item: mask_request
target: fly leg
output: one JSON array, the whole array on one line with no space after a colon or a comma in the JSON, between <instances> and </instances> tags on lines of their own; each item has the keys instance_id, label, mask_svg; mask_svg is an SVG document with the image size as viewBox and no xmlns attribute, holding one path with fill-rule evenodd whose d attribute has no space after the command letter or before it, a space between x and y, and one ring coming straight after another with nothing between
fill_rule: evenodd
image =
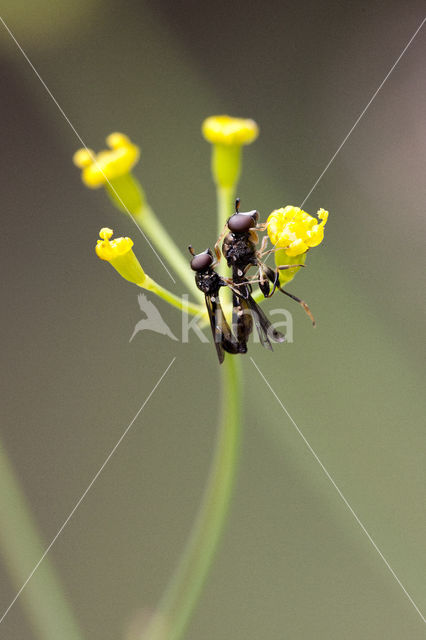
<instances>
[{"instance_id":1,"label":"fly leg","mask_svg":"<svg viewBox=\"0 0 426 640\"><path fill-rule=\"evenodd\" d=\"M300 266L305 266L303 265L281 265L274 270L264 263L258 259L259 272L260 280L259 286L265 298L268 298L272 296L277 288L280 289L279 272L281 270L289 269ZM271 282L273 287L271 292L269 282Z\"/></svg>"},{"instance_id":2,"label":"fly leg","mask_svg":"<svg viewBox=\"0 0 426 640\"><path fill-rule=\"evenodd\" d=\"M221 252L220 246L224 238L228 231L228 227L226 222L223 230L214 246L214 251L217 259L217 263L220 261L222 253Z\"/></svg>"},{"instance_id":3,"label":"fly leg","mask_svg":"<svg viewBox=\"0 0 426 640\"><path fill-rule=\"evenodd\" d=\"M256 251L256 255L259 260L264 254L269 253L270 252L265 252L268 241L268 236L264 236L262 239L262 242L260 247L259 250Z\"/></svg>"},{"instance_id":4,"label":"fly leg","mask_svg":"<svg viewBox=\"0 0 426 640\"><path fill-rule=\"evenodd\" d=\"M283 289L283 288L277 285L277 288L284 294L288 296L297 302L302 306L304 310L310 318L314 327L316 326L316 322L310 309L307 303L296 296Z\"/></svg>"}]
</instances>

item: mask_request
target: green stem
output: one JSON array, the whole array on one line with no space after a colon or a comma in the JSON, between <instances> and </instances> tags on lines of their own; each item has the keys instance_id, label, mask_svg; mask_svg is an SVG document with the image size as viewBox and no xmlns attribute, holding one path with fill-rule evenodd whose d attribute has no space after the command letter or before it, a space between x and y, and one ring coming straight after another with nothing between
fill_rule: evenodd
<instances>
[{"instance_id":1,"label":"green stem","mask_svg":"<svg viewBox=\"0 0 426 640\"><path fill-rule=\"evenodd\" d=\"M220 187L218 184L217 189L218 226L218 235L222 234L226 222L234 210L235 192L235 187ZM223 287L222 298L224 308L231 307L232 296L231 291L228 287ZM229 277L229 271L227 267L226 261L223 256L217 268L217 270L220 275Z\"/></svg>"},{"instance_id":2,"label":"green stem","mask_svg":"<svg viewBox=\"0 0 426 640\"><path fill-rule=\"evenodd\" d=\"M175 573L154 615L148 628L142 636L144 640L179 640L184 633L206 578L222 532L231 497L237 463L241 416L241 396L240 363L238 356L227 355L222 368L222 412L215 453L205 493L188 542L182 555Z\"/></svg>"},{"instance_id":3,"label":"green stem","mask_svg":"<svg viewBox=\"0 0 426 640\"><path fill-rule=\"evenodd\" d=\"M5 451L0 441L0 546L13 583L17 590L21 588L44 553L45 549L21 487ZM19 598L38 637L42 640L82 640L83 636L69 607L68 600L60 584L54 568L49 557L45 557L32 578L24 588Z\"/></svg>"},{"instance_id":4,"label":"green stem","mask_svg":"<svg viewBox=\"0 0 426 640\"><path fill-rule=\"evenodd\" d=\"M234 209L235 199L235 187L222 187L218 186L217 189L218 213L218 235L222 233L226 222L232 213Z\"/></svg>"},{"instance_id":5,"label":"green stem","mask_svg":"<svg viewBox=\"0 0 426 640\"><path fill-rule=\"evenodd\" d=\"M204 295L195 287L194 276L189 265L189 255L186 259L158 218L147 202L145 193L139 181L130 172L106 182L105 190L115 207L131 216L158 251L165 259L187 288L200 302L204 302Z\"/></svg>"},{"instance_id":6,"label":"green stem","mask_svg":"<svg viewBox=\"0 0 426 640\"><path fill-rule=\"evenodd\" d=\"M158 219L149 205L145 203L137 212L133 213L133 217L144 232L159 252L169 264L191 293L197 297L200 301L204 302L204 296L195 286L194 275L189 266L189 258L186 260L182 253L166 230Z\"/></svg>"},{"instance_id":7,"label":"green stem","mask_svg":"<svg viewBox=\"0 0 426 640\"><path fill-rule=\"evenodd\" d=\"M186 313L201 317L206 315L206 310L205 306L200 305L193 303L188 300L177 296L158 284L147 275L146 279L141 283L137 285L152 292L173 306Z\"/></svg>"}]
</instances>

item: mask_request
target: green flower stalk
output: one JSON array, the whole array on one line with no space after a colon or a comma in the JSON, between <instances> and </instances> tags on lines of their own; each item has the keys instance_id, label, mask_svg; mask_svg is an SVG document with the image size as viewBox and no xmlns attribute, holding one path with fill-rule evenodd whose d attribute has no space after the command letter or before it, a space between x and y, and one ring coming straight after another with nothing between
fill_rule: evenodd
<instances>
[{"instance_id":1,"label":"green flower stalk","mask_svg":"<svg viewBox=\"0 0 426 640\"><path fill-rule=\"evenodd\" d=\"M50 557L44 557L46 546L43 542L12 464L0 441L0 547L13 584L17 590L21 590L19 604L23 607L36 636L41 640L83 640L83 636L75 619ZM35 567L37 567L37 575L32 578ZM35 564L43 558L39 567Z\"/></svg>"},{"instance_id":2,"label":"green flower stalk","mask_svg":"<svg viewBox=\"0 0 426 640\"><path fill-rule=\"evenodd\" d=\"M242 390L240 370L240 361L236 358L226 357L222 369L222 391L221 416L214 457L204 495L186 547L182 554L175 572L147 628L139 640L180 640L185 632L207 576L224 527L233 488L239 449L242 397Z\"/></svg>"}]
</instances>

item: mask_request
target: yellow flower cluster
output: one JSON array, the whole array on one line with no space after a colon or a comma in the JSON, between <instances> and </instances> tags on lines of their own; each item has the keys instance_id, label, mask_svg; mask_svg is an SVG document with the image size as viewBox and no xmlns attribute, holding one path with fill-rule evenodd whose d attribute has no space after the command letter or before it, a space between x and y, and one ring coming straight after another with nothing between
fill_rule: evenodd
<instances>
[{"instance_id":1,"label":"yellow flower cluster","mask_svg":"<svg viewBox=\"0 0 426 640\"><path fill-rule=\"evenodd\" d=\"M139 148L134 144L130 140L127 136L121 133L112 133L106 139L106 143L110 149L101 151L96 155L92 150L84 148L80 149L74 154L73 159L74 164L82 170L82 179L86 186L95 189L100 187L112 180L128 173L139 160L140 152Z\"/></svg>"},{"instance_id":2,"label":"yellow flower cluster","mask_svg":"<svg viewBox=\"0 0 426 640\"><path fill-rule=\"evenodd\" d=\"M211 116L204 121L202 127L202 133L207 141L214 144L220 144L228 146L237 145L237 146L250 144L258 137L259 131L258 126L254 120L248 119L236 118L225 115L219 116Z\"/></svg>"},{"instance_id":3,"label":"yellow flower cluster","mask_svg":"<svg viewBox=\"0 0 426 640\"><path fill-rule=\"evenodd\" d=\"M317 246L322 242L324 235L324 227L328 218L328 212L321 208L317 213L318 220L298 207L291 206L287 206L283 208L275 210L270 214L267 220L267 228L269 237L274 247L284 249L287 256L292 257L304 254L309 248Z\"/></svg>"}]
</instances>

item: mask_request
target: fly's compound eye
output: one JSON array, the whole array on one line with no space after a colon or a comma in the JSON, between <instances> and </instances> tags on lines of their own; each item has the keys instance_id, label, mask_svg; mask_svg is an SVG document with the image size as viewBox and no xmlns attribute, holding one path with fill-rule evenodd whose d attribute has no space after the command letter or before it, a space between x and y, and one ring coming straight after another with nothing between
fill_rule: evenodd
<instances>
[{"instance_id":1,"label":"fly's compound eye","mask_svg":"<svg viewBox=\"0 0 426 640\"><path fill-rule=\"evenodd\" d=\"M238 233L243 233L256 226L259 216L258 212L254 210L249 212L236 213L229 218L228 223L228 227L231 232Z\"/></svg>"},{"instance_id":2,"label":"fly's compound eye","mask_svg":"<svg viewBox=\"0 0 426 640\"><path fill-rule=\"evenodd\" d=\"M194 256L190 263L191 269L198 272L206 269L212 265L213 261L213 256L209 249L204 252Z\"/></svg>"}]
</instances>

